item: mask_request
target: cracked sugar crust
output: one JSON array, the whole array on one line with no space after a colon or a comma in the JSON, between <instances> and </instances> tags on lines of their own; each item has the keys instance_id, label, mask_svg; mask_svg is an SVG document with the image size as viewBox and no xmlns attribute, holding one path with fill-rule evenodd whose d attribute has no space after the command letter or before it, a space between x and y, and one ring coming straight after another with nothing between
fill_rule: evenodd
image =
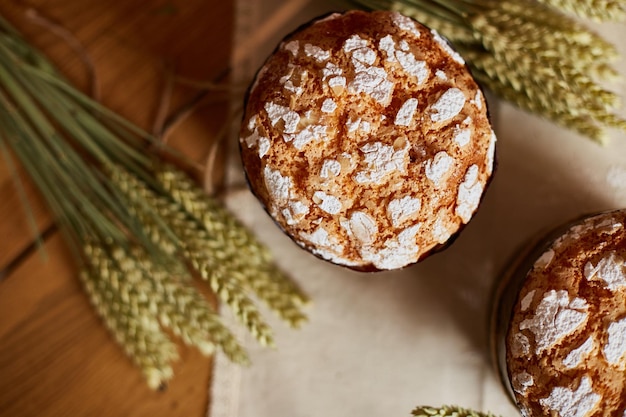
<instances>
[{"instance_id":1,"label":"cracked sugar crust","mask_svg":"<svg viewBox=\"0 0 626 417\"><path fill-rule=\"evenodd\" d=\"M587 417L623 415L626 405L626 288L622 283L626 253L626 210L619 210L587 218L573 225L561 236L549 244L528 272L515 304L506 341L507 370L514 389L516 400L525 415L536 417L547 415L566 417Z\"/></svg>"},{"instance_id":2,"label":"cracked sugar crust","mask_svg":"<svg viewBox=\"0 0 626 417\"><path fill-rule=\"evenodd\" d=\"M252 190L279 226L297 243L318 256L334 263L368 271L394 269L414 263L442 245L473 217L492 172L496 138L489 124L483 95L463 63L445 41L414 21L397 13L352 11L316 21L285 38L259 71L248 95L240 136L242 161Z\"/></svg>"}]
</instances>

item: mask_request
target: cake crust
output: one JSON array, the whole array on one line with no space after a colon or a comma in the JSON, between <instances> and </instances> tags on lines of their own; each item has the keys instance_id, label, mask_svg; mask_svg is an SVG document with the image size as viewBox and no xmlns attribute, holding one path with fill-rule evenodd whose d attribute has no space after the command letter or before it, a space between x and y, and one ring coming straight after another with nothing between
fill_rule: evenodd
<instances>
[{"instance_id":1,"label":"cake crust","mask_svg":"<svg viewBox=\"0 0 626 417\"><path fill-rule=\"evenodd\" d=\"M369 271L395 269L417 262L429 252L447 242L474 215L493 170L496 137L489 124L485 100L462 60L439 35L398 13L352 11L319 19L286 37L260 70L249 92L240 137L241 157L251 189L275 221L296 243L322 258L354 269Z\"/></svg>"},{"instance_id":2,"label":"cake crust","mask_svg":"<svg viewBox=\"0 0 626 417\"><path fill-rule=\"evenodd\" d=\"M524 416L596 417L623 416L626 407L626 209L589 217L576 224L551 243L536 261L527 275L513 307L509 329L506 336L506 357L507 371L516 400Z\"/></svg>"}]
</instances>

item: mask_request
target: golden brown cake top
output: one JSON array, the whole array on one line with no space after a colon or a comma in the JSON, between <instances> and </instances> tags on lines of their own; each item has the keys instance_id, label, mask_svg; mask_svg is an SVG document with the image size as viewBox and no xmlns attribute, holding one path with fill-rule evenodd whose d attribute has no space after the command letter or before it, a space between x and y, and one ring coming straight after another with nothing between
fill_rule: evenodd
<instances>
[{"instance_id":1,"label":"golden brown cake top","mask_svg":"<svg viewBox=\"0 0 626 417\"><path fill-rule=\"evenodd\" d=\"M460 57L438 34L397 13L352 11L344 14L334 14L314 22L287 36L259 72L249 93L240 138L243 165L253 191L279 226L301 246L334 263L362 270L395 269L416 262L434 248L446 242L475 213L493 168L495 137L489 124L484 98Z\"/></svg>"},{"instance_id":2,"label":"golden brown cake top","mask_svg":"<svg viewBox=\"0 0 626 417\"><path fill-rule=\"evenodd\" d=\"M507 339L507 358L508 372L516 398L525 416L589 417L594 416L622 416L626 407L626 211L622 210L591 217L572 227L552 244L537 260L527 276L514 307Z\"/></svg>"}]
</instances>

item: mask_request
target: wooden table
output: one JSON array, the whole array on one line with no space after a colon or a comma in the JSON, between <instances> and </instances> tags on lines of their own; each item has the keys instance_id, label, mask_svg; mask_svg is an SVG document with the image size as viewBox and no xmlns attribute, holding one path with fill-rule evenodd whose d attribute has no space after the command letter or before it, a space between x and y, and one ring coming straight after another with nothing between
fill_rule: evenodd
<instances>
[{"instance_id":1,"label":"wooden table","mask_svg":"<svg viewBox=\"0 0 626 417\"><path fill-rule=\"evenodd\" d=\"M152 392L93 312L78 282L76 265L34 187L26 180L26 189L38 229L44 238L43 252L36 250L32 231L17 193L11 173L3 161L0 165L0 417L57 416L203 416L206 412L212 361L194 350L180 346L181 359L175 366L176 376L165 392ZM43 50L78 87L88 91L88 78L84 63L65 41L30 17L29 8L64 27L80 41L95 66L101 102L148 130L152 127L170 70L180 76L213 81L227 72L232 43L234 7L231 1L197 0L31 0L27 1L7 0L0 3L0 13L22 31L29 41ZM173 132L168 142L202 165L210 145L226 118L224 95L198 109ZM170 108L175 108L197 94L196 89L175 84Z\"/></svg>"}]
</instances>

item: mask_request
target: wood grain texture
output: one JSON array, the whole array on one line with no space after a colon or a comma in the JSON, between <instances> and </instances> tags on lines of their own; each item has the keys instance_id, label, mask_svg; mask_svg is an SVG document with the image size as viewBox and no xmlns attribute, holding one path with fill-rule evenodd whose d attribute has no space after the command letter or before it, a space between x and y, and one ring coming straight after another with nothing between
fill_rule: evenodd
<instances>
[{"instance_id":1,"label":"wood grain texture","mask_svg":"<svg viewBox=\"0 0 626 417\"><path fill-rule=\"evenodd\" d=\"M181 359L175 366L176 376L165 392L153 392L147 387L141 375L113 340L91 308L76 277L75 269L70 255L58 233L45 244L51 260L46 262L37 256L32 256L15 271L0 287L0 405L0 416L8 416L203 416L207 401L207 388L210 377L211 361L195 350L180 347Z\"/></svg>"},{"instance_id":2,"label":"wood grain texture","mask_svg":"<svg viewBox=\"0 0 626 417\"><path fill-rule=\"evenodd\" d=\"M152 392L145 384L140 373L124 355L92 310L76 276L76 265L58 232L51 232L45 242L46 260L36 251L24 252L33 242L33 236L16 190L10 168L0 159L0 275L0 341L0 416L203 416L207 407L211 360L192 349L180 347L181 359L175 366L176 376L165 392ZM233 3L208 0L89 0L34 0L27 2L11 0L0 3L0 13L17 27L31 43L42 49L68 78L84 91L89 91L89 78L84 64L64 41L27 17L29 7L68 29L83 45L96 69L101 102L147 130L152 127L169 71L180 76L202 80L214 80L227 74L232 45ZM210 93L212 97L172 132L168 142L198 164L197 177L202 178L201 168L210 147L227 117L227 98L224 94ZM25 175L24 182L37 227L41 231L53 228L53 219ZM174 84L170 108L176 108L198 94L198 89Z\"/></svg>"}]
</instances>

